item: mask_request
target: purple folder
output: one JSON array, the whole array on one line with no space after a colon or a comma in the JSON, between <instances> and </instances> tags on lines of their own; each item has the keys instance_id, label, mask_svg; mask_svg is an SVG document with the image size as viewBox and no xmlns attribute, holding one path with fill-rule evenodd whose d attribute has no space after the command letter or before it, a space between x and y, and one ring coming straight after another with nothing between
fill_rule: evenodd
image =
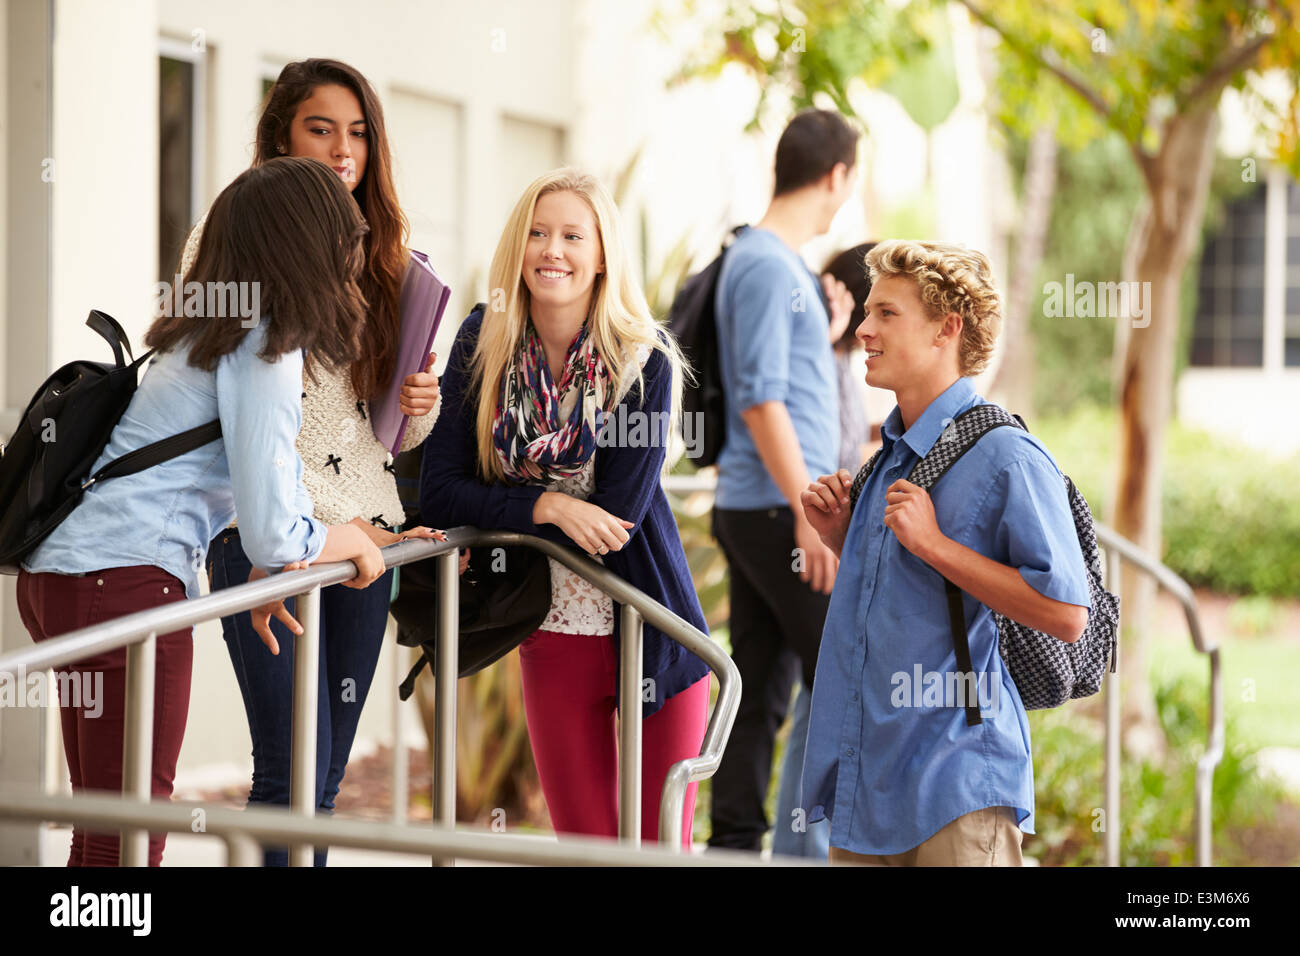
<instances>
[{"instance_id":1,"label":"purple folder","mask_svg":"<svg viewBox=\"0 0 1300 956\"><path fill-rule=\"evenodd\" d=\"M404 276L400 299L400 338L394 376L387 390L371 403L371 425L376 438L396 456L400 449L408 418L400 409L400 393L406 376L424 371L442 318L450 296L450 288L438 276L424 253L411 249L411 257Z\"/></svg>"}]
</instances>

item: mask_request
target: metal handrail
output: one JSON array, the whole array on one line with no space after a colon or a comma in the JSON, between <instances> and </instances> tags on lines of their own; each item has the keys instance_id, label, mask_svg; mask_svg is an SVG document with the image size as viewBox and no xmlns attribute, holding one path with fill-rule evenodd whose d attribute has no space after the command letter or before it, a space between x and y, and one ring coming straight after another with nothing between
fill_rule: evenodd
<instances>
[{"instance_id":1,"label":"metal handrail","mask_svg":"<svg viewBox=\"0 0 1300 956\"><path fill-rule=\"evenodd\" d=\"M357 573L353 562L338 562L290 572L214 592L209 595L127 615L0 656L0 672L19 674L64 665L107 651L127 647L127 690L124 736L123 794L140 804L150 803L148 756L152 753L155 636L293 596L303 634L296 637L290 805L301 818L314 816L317 688L315 669L319 647L319 589L351 579ZM621 699L641 700L641 626L643 619L702 659L719 677L719 694L705 733L701 754L675 763L665 778L660 807L660 841L680 853L685 792L689 782L707 777L717 768L734 720L740 696L740 676L732 660L709 637L601 565L558 544L529 535L461 527L447 531L447 540L411 539L382 549L386 568L434 557L439 565L439 634L458 634L458 555L461 547L528 546L551 556L622 604L623 652L620 656L620 687L633 692ZM439 641L436 675L434 762L434 819L449 829L455 826L455 712L458 641ZM639 844L640 770L639 766L641 719L621 721L620 774L620 837L635 846ZM121 841L123 865L143 865L147 856L147 828L129 828ZM304 843L290 853L294 865L311 865L312 847Z\"/></svg>"},{"instance_id":2,"label":"metal handrail","mask_svg":"<svg viewBox=\"0 0 1300 956\"><path fill-rule=\"evenodd\" d=\"M1206 751L1197 759L1195 781L1196 806L1194 815L1198 866L1212 866L1212 787L1214 770L1222 759L1225 747L1225 723L1220 652L1218 642L1207 639L1201 624L1196 597L1186 581L1154 557L1107 525L1095 523L1098 545L1106 551L1107 561L1106 581L1109 588L1118 595L1120 590L1120 560L1126 561L1148 575L1178 600L1184 611L1194 649L1209 658L1209 708ZM1119 760L1122 736L1118 671L1106 675L1105 745L1106 749L1106 865L1119 866Z\"/></svg>"},{"instance_id":3,"label":"metal handrail","mask_svg":"<svg viewBox=\"0 0 1300 956\"><path fill-rule=\"evenodd\" d=\"M709 866L820 865L819 861L776 856L769 861L747 851L709 849L707 853L682 855L666 847L629 847L626 843L591 837L566 836L555 843L531 835L451 830L440 826L424 829L382 821L305 817L283 806L256 806L241 810L181 801L141 803L110 795L90 793L73 797L32 794L25 789L0 786L0 818L66 822L103 830L138 829L193 834L198 811L202 811L201 835L222 839L228 846L228 865L261 866L260 845L277 843L295 845L326 844L378 851L534 865L668 866Z\"/></svg>"},{"instance_id":4,"label":"metal handrail","mask_svg":"<svg viewBox=\"0 0 1300 956\"><path fill-rule=\"evenodd\" d=\"M1118 595L1120 591L1120 561L1126 561L1151 577L1178 600L1184 610L1194 650L1208 657L1210 666L1209 711L1206 752L1197 760L1195 785L1196 799L1195 827L1198 866L1212 866L1212 787L1214 770L1223 757L1225 740L1221 662L1218 643L1208 639L1202 627L1194 593L1186 581L1150 554L1106 525L1095 523L1098 545L1106 551L1106 586ZM1118 670L1105 675L1104 687L1105 697L1105 861L1110 866L1119 866L1121 720ZM697 473L692 475L669 475L663 481L665 492L679 497L695 493L714 493L717 478L707 473Z\"/></svg>"}]
</instances>

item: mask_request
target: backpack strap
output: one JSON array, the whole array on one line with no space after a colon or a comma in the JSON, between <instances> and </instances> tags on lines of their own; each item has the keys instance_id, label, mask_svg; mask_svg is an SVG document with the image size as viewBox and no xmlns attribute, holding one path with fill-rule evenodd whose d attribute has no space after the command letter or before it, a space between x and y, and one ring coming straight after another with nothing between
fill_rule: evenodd
<instances>
[{"instance_id":1,"label":"backpack strap","mask_svg":"<svg viewBox=\"0 0 1300 956\"><path fill-rule=\"evenodd\" d=\"M409 699L414 691L415 684L419 675L430 662L426 652L422 650L421 655L406 677L399 686L399 699L404 702Z\"/></svg>"},{"instance_id":2,"label":"backpack strap","mask_svg":"<svg viewBox=\"0 0 1300 956\"><path fill-rule=\"evenodd\" d=\"M973 671L967 630L965 626L962 591L945 577L944 581L950 624L958 670L964 675L973 675ZM982 722L978 703L967 700L965 706L967 726L974 726ZM972 683L966 682L958 686L964 686L968 693Z\"/></svg>"},{"instance_id":3,"label":"backpack strap","mask_svg":"<svg viewBox=\"0 0 1300 956\"><path fill-rule=\"evenodd\" d=\"M107 463L81 485L83 491L102 479L133 474L194 450L221 437L221 424L219 418L212 421L134 450Z\"/></svg>"},{"instance_id":4,"label":"backpack strap","mask_svg":"<svg viewBox=\"0 0 1300 956\"><path fill-rule=\"evenodd\" d=\"M928 491L987 432L999 427L1014 426L1029 431L1021 418L994 404L984 403L972 407L950 422L927 454L913 468L907 480ZM974 677L964 612L962 591L945 577L944 584L957 667L962 674ZM864 465L854 480L850 492L850 511L855 507L859 496L875 466L881 453L881 448ZM966 702L966 724L973 726L982 722L977 702ZM972 686L970 681L963 686Z\"/></svg>"},{"instance_id":5,"label":"backpack strap","mask_svg":"<svg viewBox=\"0 0 1300 956\"><path fill-rule=\"evenodd\" d=\"M1022 419L991 403L974 406L961 414L948 425L927 454L913 468L908 480L929 492L933 486L983 435L996 428L1006 426L1025 427ZM970 677L962 686L968 688L978 686L973 671L967 627L965 623L962 591L944 576L944 584L956 661L959 672ZM977 702L967 701L965 708L967 726L974 726L982 722Z\"/></svg>"},{"instance_id":6,"label":"backpack strap","mask_svg":"<svg viewBox=\"0 0 1300 956\"><path fill-rule=\"evenodd\" d=\"M859 496L878 460L882 449L878 449L862 467L854 478L850 490L850 513L854 509Z\"/></svg>"},{"instance_id":7,"label":"backpack strap","mask_svg":"<svg viewBox=\"0 0 1300 956\"><path fill-rule=\"evenodd\" d=\"M114 353L117 367L121 368L126 365L123 352L134 361L134 357L127 335L121 325L111 316L99 310L91 310L86 321L85 325L95 331L108 342Z\"/></svg>"},{"instance_id":8,"label":"backpack strap","mask_svg":"<svg viewBox=\"0 0 1300 956\"><path fill-rule=\"evenodd\" d=\"M907 480L928 491L946 472L988 432L1001 426L1013 426L1027 430L1019 417L994 404L984 403L972 407L959 415L949 423L926 455L913 468Z\"/></svg>"}]
</instances>

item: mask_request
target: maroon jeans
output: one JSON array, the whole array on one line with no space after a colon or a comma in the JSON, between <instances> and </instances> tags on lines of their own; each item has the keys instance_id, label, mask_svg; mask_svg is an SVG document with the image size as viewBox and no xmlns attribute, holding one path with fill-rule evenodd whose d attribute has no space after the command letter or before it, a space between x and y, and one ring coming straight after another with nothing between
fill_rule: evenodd
<instances>
[{"instance_id":1,"label":"maroon jeans","mask_svg":"<svg viewBox=\"0 0 1300 956\"><path fill-rule=\"evenodd\" d=\"M185 599L184 584L165 570L151 566L132 566L74 575L21 572L17 586L19 613L34 640L38 642L118 617ZM122 780L126 652L124 648L87 658L57 670L61 674L70 672L83 689L81 702L60 700L61 726L73 791L109 791L121 794ZM188 711L193 651L192 629L186 628L156 638L156 672L151 791L154 797L170 798ZM75 826L68 866L119 866L119 834L88 832ZM149 866L160 865L166 834L149 834ZM99 700L88 702L84 691L102 680Z\"/></svg>"}]
</instances>

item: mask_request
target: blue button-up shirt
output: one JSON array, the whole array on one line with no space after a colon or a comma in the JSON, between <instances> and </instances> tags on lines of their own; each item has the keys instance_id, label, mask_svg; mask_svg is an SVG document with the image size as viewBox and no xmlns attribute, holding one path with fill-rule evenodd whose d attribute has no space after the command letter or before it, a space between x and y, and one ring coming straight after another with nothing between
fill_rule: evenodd
<instances>
[{"instance_id":1,"label":"blue button-up shirt","mask_svg":"<svg viewBox=\"0 0 1300 956\"><path fill-rule=\"evenodd\" d=\"M726 437L718 460L717 507L728 509L762 509L787 506L787 501L765 467L741 412L766 401L782 401L788 410L808 472L813 476L834 471L839 455L838 390L827 315L818 281L797 254L772 232L750 227L726 251L718 280L716 310L719 361L726 411Z\"/></svg>"},{"instance_id":2,"label":"blue button-up shirt","mask_svg":"<svg viewBox=\"0 0 1300 956\"><path fill-rule=\"evenodd\" d=\"M302 464L294 445L301 423L303 355L296 350L268 363L256 355L265 346L266 321L249 331L237 349L221 358L213 372L189 366L185 347L155 357L92 470L146 444L220 418L222 438L135 474L111 478L90 487L77 506L21 565L29 572L79 573L123 566L153 565L171 573L184 583L187 597L197 597L208 544L238 513L241 541L254 565L275 572L292 561L313 561L324 547L327 527L312 516L313 504L302 483Z\"/></svg>"},{"instance_id":3,"label":"blue button-up shirt","mask_svg":"<svg viewBox=\"0 0 1300 956\"><path fill-rule=\"evenodd\" d=\"M992 806L1014 807L1023 832L1033 833L1034 792L1029 726L1021 699L999 653L993 611L964 593L964 610L982 723L967 726L955 655L942 576L908 551L883 524L886 488L907 476L957 415L982 401L969 379L961 378L940 395L905 432L897 407L882 425L883 450L852 514L824 630L816 674L803 778L804 801L811 821L831 818L831 845L862 854L892 854L910 850L962 815ZM943 534L995 561L1017 568L1025 581L1049 599L1090 607L1090 592L1063 479L1052 457L1037 439L1017 427L999 427L984 435L930 490L938 525Z\"/></svg>"}]
</instances>

